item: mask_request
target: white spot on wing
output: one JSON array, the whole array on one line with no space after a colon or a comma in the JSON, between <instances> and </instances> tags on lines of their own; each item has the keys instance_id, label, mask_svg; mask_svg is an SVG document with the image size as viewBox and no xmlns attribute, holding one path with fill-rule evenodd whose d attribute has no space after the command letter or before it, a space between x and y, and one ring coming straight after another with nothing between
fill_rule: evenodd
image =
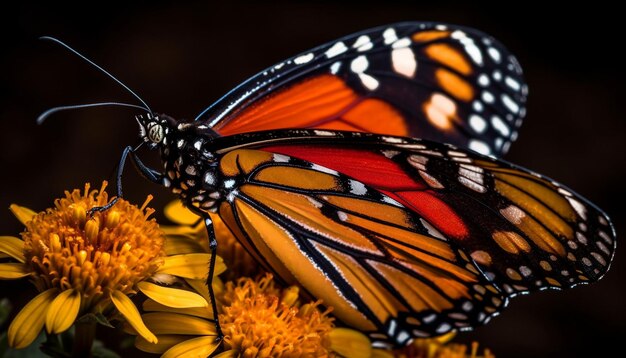
<instances>
[{"instance_id":1,"label":"white spot on wing","mask_svg":"<svg viewBox=\"0 0 626 358\"><path fill-rule=\"evenodd\" d=\"M516 206L512 205L511 205L506 208L500 210L500 213L510 222L516 225L517 225L521 224L522 220L526 217L526 213Z\"/></svg>"},{"instance_id":2,"label":"white spot on wing","mask_svg":"<svg viewBox=\"0 0 626 358\"><path fill-rule=\"evenodd\" d=\"M503 104L513 113L518 113L520 108L518 104L506 94L502 94L501 99Z\"/></svg>"},{"instance_id":3,"label":"white spot on wing","mask_svg":"<svg viewBox=\"0 0 626 358\"><path fill-rule=\"evenodd\" d=\"M358 74L358 75L362 83L365 87L371 91L377 89L379 85L379 81L373 77L367 74L362 73Z\"/></svg>"},{"instance_id":4,"label":"white spot on wing","mask_svg":"<svg viewBox=\"0 0 626 358\"><path fill-rule=\"evenodd\" d=\"M403 207L400 203L393 199L387 196L383 196L382 201L389 204L399 207Z\"/></svg>"},{"instance_id":5,"label":"white spot on wing","mask_svg":"<svg viewBox=\"0 0 626 358\"><path fill-rule=\"evenodd\" d=\"M353 180L349 180L350 190L351 193L358 195L364 195L367 193L367 189L363 183Z\"/></svg>"},{"instance_id":6,"label":"white spot on wing","mask_svg":"<svg viewBox=\"0 0 626 358\"><path fill-rule=\"evenodd\" d=\"M474 139L470 140L469 145L468 145L470 149L475 151L481 154L487 155L491 154L491 151L488 145L480 140L479 140Z\"/></svg>"},{"instance_id":7,"label":"white spot on wing","mask_svg":"<svg viewBox=\"0 0 626 358\"><path fill-rule=\"evenodd\" d=\"M325 52L325 54L327 58L331 58L341 54L347 51L348 49L344 43L340 41L336 43Z\"/></svg>"},{"instance_id":8,"label":"white spot on wing","mask_svg":"<svg viewBox=\"0 0 626 358\"><path fill-rule=\"evenodd\" d=\"M483 91L482 94L482 99L487 103L492 103L495 101L495 97L494 96L491 92L487 91Z\"/></svg>"},{"instance_id":9,"label":"white spot on wing","mask_svg":"<svg viewBox=\"0 0 626 358\"><path fill-rule=\"evenodd\" d=\"M490 47L487 51L489 55L496 63L500 63L501 59L501 55L499 51L496 48Z\"/></svg>"},{"instance_id":10,"label":"white spot on wing","mask_svg":"<svg viewBox=\"0 0 626 358\"><path fill-rule=\"evenodd\" d=\"M405 47L404 48L394 49L391 54L392 60L392 65L395 72L410 78L414 76L417 68L417 64L414 53L411 48Z\"/></svg>"},{"instance_id":11,"label":"white spot on wing","mask_svg":"<svg viewBox=\"0 0 626 358\"><path fill-rule=\"evenodd\" d=\"M475 114L471 114L469 118L469 123L472 128L475 132L479 133L483 133L487 126L487 124L485 120L480 116Z\"/></svg>"},{"instance_id":12,"label":"white spot on wing","mask_svg":"<svg viewBox=\"0 0 626 358\"><path fill-rule=\"evenodd\" d=\"M367 36L365 35L361 35L355 42L352 47L358 49L356 50L360 52L370 50L373 46L371 39Z\"/></svg>"},{"instance_id":13,"label":"white spot on wing","mask_svg":"<svg viewBox=\"0 0 626 358\"><path fill-rule=\"evenodd\" d=\"M578 214L582 219L586 220L587 218L587 211L585 206L577 200L571 197L566 197L572 207Z\"/></svg>"},{"instance_id":14,"label":"white spot on wing","mask_svg":"<svg viewBox=\"0 0 626 358\"><path fill-rule=\"evenodd\" d=\"M490 81L487 75L483 74L481 74L478 78L478 82L481 86L485 87L489 85Z\"/></svg>"},{"instance_id":15,"label":"white spot on wing","mask_svg":"<svg viewBox=\"0 0 626 358\"><path fill-rule=\"evenodd\" d=\"M357 57L352 61L350 66L351 70L355 73L362 73L367 69L369 64L367 59L366 56L362 55Z\"/></svg>"},{"instance_id":16,"label":"white spot on wing","mask_svg":"<svg viewBox=\"0 0 626 358\"><path fill-rule=\"evenodd\" d=\"M290 157L287 156L282 154L274 153L273 156L273 161L276 162L281 163L285 163L289 162L290 158Z\"/></svg>"},{"instance_id":17,"label":"white spot on wing","mask_svg":"<svg viewBox=\"0 0 626 358\"><path fill-rule=\"evenodd\" d=\"M205 174L203 179L206 184L210 185L214 185L216 181L216 179L213 173L209 172L205 173Z\"/></svg>"},{"instance_id":18,"label":"white spot on wing","mask_svg":"<svg viewBox=\"0 0 626 358\"><path fill-rule=\"evenodd\" d=\"M396 41L392 44L392 48L397 49L409 47L411 44L411 40L408 38L403 38Z\"/></svg>"},{"instance_id":19,"label":"white spot on wing","mask_svg":"<svg viewBox=\"0 0 626 358\"><path fill-rule=\"evenodd\" d=\"M447 323L442 323L436 330L436 332L442 334L448 332L451 328L451 326Z\"/></svg>"},{"instance_id":20,"label":"white spot on wing","mask_svg":"<svg viewBox=\"0 0 626 358\"><path fill-rule=\"evenodd\" d=\"M436 238L440 239L444 241L448 241L447 240L443 234L434 227L427 221L421 218L420 217L420 221L430 235Z\"/></svg>"},{"instance_id":21,"label":"white spot on wing","mask_svg":"<svg viewBox=\"0 0 626 358\"><path fill-rule=\"evenodd\" d=\"M398 38L394 28L388 28L383 32L384 44L389 45L393 43L398 39Z\"/></svg>"},{"instance_id":22,"label":"white spot on wing","mask_svg":"<svg viewBox=\"0 0 626 358\"><path fill-rule=\"evenodd\" d=\"M522 88L521 87L520 83L512 78L507 76L505 79L505 84L507 85L514 90L518 91Z\"/></svg>"},{"instance_id":23,"label":"white spot on wing","mask_svg":"<svg viewBox=\"0 0 626 358\"><path fill-rule=\"evenodd\" d=\"M492 127L493 125L494 129L498 131L502 136L507 137L511 134L510 130L506 123L499 117L495 115L491 118Z\"/></svg>"},{"instance_id":24,"label":"white spot on wing","mask_svg":"<svg viewBox=\"0 0 626 358\"><path fill-rule=\"evenodd\" d=\"M459 176L458 179L459 182L470 189L480 193L484 193L487 191L485 187L484 186L477 183L462 176Z\"/></svg>"},{"instance_id":25,"label":"white spot on wing","mask_svg":"<svg viewBox=\"0 0 626 358\"><path fill-rule=\"evenodd\" d=\"M326 167L321 166L317 164L313 164L311 167L313 170L329 174L334 176L338 176L339 174L337 171L330 169Z\"/></svg>"},{"instance_id":26,"label":"white spot on wing","mask_svg":"<svg viewBox=\"0 0 626 358\"><path fill-rule=\"evenodd\" d=\"M337 74L341 66L341 62L337 61L331 65L330 70L332 74Z\"/></svg>"},{"instance_id":27,"label":"white spot on wing","mask_svg":"<svg viewBox=\"0 0 626 358\"><path fill-rule=\"evenodd\" d=\"M293 62L298 65L307 63L311 61L314 57L314 54L312 53L307 53L309 54L302 55L294 59Z\"/></svg>"}]
</instances>

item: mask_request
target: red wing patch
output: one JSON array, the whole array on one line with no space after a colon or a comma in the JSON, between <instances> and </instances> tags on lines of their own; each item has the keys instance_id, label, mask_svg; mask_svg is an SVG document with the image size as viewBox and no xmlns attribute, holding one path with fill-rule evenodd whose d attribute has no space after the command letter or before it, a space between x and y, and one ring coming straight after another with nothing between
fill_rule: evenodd
<instances>
[{"instance_id":1,"label":"red wing patch","mask_svg":"<svg viewBox=\"0 0 626 358\"><path fill-rule=\"evenodd\" d=\"M263 150L286 155L311 162L336 171L353 178L368 186L376 189L394 199L423 216L441 232L457 239L463 239L469 234L460 217L421 180L413 177L396 163L382 154L369 151L336 147L308 146L272 146L263 148Z\"/></svg>"}]
</instances>

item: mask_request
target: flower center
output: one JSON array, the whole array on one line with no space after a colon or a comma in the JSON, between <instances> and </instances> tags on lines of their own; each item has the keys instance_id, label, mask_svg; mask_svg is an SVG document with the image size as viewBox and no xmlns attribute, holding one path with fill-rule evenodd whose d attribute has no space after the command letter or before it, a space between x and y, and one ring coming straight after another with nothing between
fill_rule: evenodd
<instances>
[{"instance_id":1,"label":"flower center","mask_svg":"<svg viewBox=\"0 0 626 358\"><path fill-rule=\"evenodd\" d=\"M82 293L84 298L95 300L101 297L107 297L111 291L116 290L126 293L133 292L134 284L152 275L162 263L164 237L155 220L148 217L155 211L147 207L151 197L139 208L121 198L111 209L101 212L95 212L91 217L87 213L92 208L105 205L109 202L108 195L104 190L108 183L104 182L100 190L90 190L90 185L86 184L83 192L77 189L65 192L65 197L55 200L55 206L33 217L22 234L25 245L24 254L27 264L32 271L36 286L41 291L51 288L74 289Z\"/></svg>"}]
</instances>

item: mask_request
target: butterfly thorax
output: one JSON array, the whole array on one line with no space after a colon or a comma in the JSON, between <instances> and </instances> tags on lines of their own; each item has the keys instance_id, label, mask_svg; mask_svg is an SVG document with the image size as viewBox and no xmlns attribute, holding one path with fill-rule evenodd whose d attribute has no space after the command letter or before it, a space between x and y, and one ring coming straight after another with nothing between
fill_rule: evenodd
<instances>
[{"instance_id":1,"label":"butterfly thorax","mask_svg":"<svg viewBox=\"0 0 626 358\"><path fill-rule=\"evenodd\" d=\"M218 179L216 155L208 149L209 145L217 135L205 125L200 122L178 122L164 115L160 115L159 118L166 118L164 131L165 135L162 141L158 144L161 154L162 161L164 166L163 185L180 196L184 203L194 206L204 211L214 212L215 204L223 196L217 190Z\"/></svg>"}]
</instances>

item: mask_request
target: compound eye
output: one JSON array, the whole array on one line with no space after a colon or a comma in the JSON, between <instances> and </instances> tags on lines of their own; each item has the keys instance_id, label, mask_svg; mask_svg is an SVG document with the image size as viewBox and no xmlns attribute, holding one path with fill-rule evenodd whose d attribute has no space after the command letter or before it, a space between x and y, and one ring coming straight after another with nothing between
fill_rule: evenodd
<instances>
[{"instance_id":1,"label":"compound eye","mask_svg":"<svg viewBox=\"0 0 626 358\"><path fill-rule=\"evenodd\" d=\"M148 138L151 142L156 143L160 143L163 139L164 135L164 131L162 126L158 124L154 123L150 123L149 125L148 123Z\"/></svg>"}]
</instances>

